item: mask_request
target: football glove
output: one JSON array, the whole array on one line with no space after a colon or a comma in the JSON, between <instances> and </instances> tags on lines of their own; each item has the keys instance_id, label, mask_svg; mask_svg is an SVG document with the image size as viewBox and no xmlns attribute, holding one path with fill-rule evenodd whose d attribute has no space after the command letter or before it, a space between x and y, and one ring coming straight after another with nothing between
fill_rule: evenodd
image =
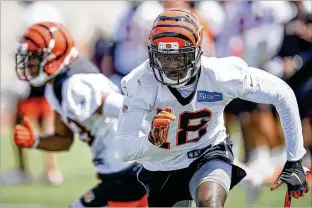
<instances>
[{"instance_id":1,"label":"football glove","mask_svg":"<svg viewBox=\"0 0 312 208\"><path fill-rule=\"evenodd\" d=\"M151 130L149 134L149 141L154 145L159 147L160 146L167 141L168 137L169 130L170 126L170 122L176 119L176 117L171 113L171 109L169 108L165 108L165 110L163 110L156 115L153 120Z\"/></svg>"},{"instance_id":2,"label":"football glove","mask_svg":"<svg viewBox=\"0 0 312 208\"><path fill-rule=\"evenodd\" d=\"M286 183L287 185L287 190L285 198L284 207L290 207L291 205L291 197L296 198L303 197L305 193L307 193L309 189L308 188L308 184L306 180L306 176L305 171L301 163L301 161L287 161L285 164L283 169L281 173L274 184L272 185L271 190L272 191L279 187L281 184Z\"/></svg>"},{"instance_id":3,"label":"football glove","mask_svg":"<svg viewBox=\"0 0 312 208\"><path fill-rule=\"evenodd\" d=\"M15 126L14 135L14 141L17 146L25 148L32 148L37 146L38 144L39 138L38 140L28 118L24 116L22 124L18 124Z\"/></svg>"}]
</instances>

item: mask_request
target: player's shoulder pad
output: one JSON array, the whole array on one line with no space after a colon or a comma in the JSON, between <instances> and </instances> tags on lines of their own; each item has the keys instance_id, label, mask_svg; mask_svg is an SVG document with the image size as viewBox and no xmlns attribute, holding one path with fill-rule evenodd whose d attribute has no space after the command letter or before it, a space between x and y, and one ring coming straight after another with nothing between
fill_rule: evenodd
<instances>
[{"instance_id":1,"label":"player's shoulder pad","mask_svg":"<svg viewBox=\"0 0 312 208\"><path fill-rule=\"evenodd\" d=\"M230 56L232 57L218 58L213 58L203 57L202 62L202 67L204 72L208 73L212 80L219 82L226 82L234 80L240 80L244 78L246 74L246 71L248 67L247 63L242 59L238 57Z\"/></svg>"},{"instance_id":2,"label":"player's shoulder pad","mask_svg":"<svg viewBox=\"0 0 312 208\"><path fill-rule=\"evenodd\" d=\"M142 100L141 107L148 109L154 104L157 94L157 90L160 85L160 84L156 79L150 67L149 66L149 62L147 59L146 61L133 70L126 76L122 79L121 84L122 90L124 95L130 99L134 101L135 100L137 105Z\"/></svg>"},{"instance_id":3,"label":"player's shoulder pad","mask_svg":"<svg viewBox=\"0 0 312 208\"><path fill-rule=\"evenodd\" d=\"M235 57L216 58L212 58L204 57L202 60L202 65L204 76L208 76L213 85L217 88L220 92L225 94L232 98L239 97L244 88L244 83L247 75L247 71L248 65L241 58Z\"/></svg>"},{"instance_id":4,"label":"player's shoulder pad","mask_svg":"<svg viewBox=\"0 0 312 208\"><path fill-rule=\"evenodd\" d=\"M63 99L62 106L65 111L68 115L67 116L73 119L76 119L82 121L86 119L92 115L101 104L101 90L97 86L96 82L104 81L101 76L104 76L101 74L76 74L70 77L69 77L63 87Z\"/></svg>"}]
</instances>

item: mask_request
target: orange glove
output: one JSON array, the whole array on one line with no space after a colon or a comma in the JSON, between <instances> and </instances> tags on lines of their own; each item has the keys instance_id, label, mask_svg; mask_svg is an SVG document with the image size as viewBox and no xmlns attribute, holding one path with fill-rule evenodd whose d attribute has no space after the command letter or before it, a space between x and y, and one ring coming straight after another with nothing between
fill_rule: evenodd
<instances>
[{"instance_id":1,"label":"orange glove","mask_svg":"<svg viewBox=\"0 0 312 208\"><path fill-rule=\"evenodd\" d=\"M34 130L31 125L29 119L26 117L24 117L23 120L22 125L18 124L15 126L14 137L14 141L17 146L27 148L32 148L37 146L39 142L39 141L36 137Z\"/></svg>"},{"instance_id":2,"label":"orange glove","mask_svg":"<svg viewBox=\"0 0 312 208\"><path fill-rule=\"evenodd\" d=\"M151 131L149 135L149 141L153 144L157 146L160 146L167 141L168 137L169 130L170 126L170 122L176 119L176 117L171 113L171 109L169 108L165 108L165 110L163 110L156 115L152 123L152 127Z\"/></svg>"}]
</instances>

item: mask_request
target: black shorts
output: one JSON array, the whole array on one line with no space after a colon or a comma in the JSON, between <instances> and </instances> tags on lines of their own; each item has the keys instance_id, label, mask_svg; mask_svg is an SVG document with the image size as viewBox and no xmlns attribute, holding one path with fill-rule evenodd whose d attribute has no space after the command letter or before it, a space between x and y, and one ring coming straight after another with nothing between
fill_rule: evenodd
<instances>
[{"instance_id":1,"label":"black shorts","mask_svg":"<svg viewBox=\"0 0 312 208\"><path fill-rule=\"evenodd\" d=\"M308 118L312 118L312 78L309 78L309 79L299 85L298 88L294 89L293 89L296 96L297 101L300 115L301 119ZM311 85L310 88L306 87L307 85Z\"/></svg>"},{"instance_id":2,"label":"black shorts","mask_svg":"<svg viewBox=\"0 0 312 208\"><path fill-rule=\"evenodd\" d=\"M110 174L99 174L99 178L101 179L101 183L100 183L89 191L83 196L80 199L81 204L85 207L102 207L107 205L109 201L125 202L134 201L140 200L146 193L145 187L137 180L137 175L139 171L142 167L140 164L136 164L118 173Z\"/></svg>"},{"instance_id":3,"label":"black shorts","mask_svg":"<svg viewBox=\"0 0 312 208\"><path fill-rule=\"evenodd\" d=\"M224 113L232 113L236 115L239 115L240 113L247 112L251 112L255 110L257 110L257 104L249 101L244 100L237 98L233 100L225 107Z\"/></svg>"},{"instance_id":4,"label":"black shorts","mask_svg":"<svg viewBox=\"0 0 312 208\"><path fill-rule=\"evenodd\" d=\"M189 183L192 177L197 170L207 162L214 159L220 159L232 165L231 188L238 184L246 175L244 170L232 164L234 158L232 150L232 143L229 139L225 139L226 142L222 142L217 145L213 147L208 147L198 150L189 151L193 156L195 152L199 153L199 158L192 162L188 168L170 171L150 171L144 168L139 172L138 179L146 186L148 193L148 198L149 206L154 207L171 207L177 202L185 200L192 200L191 194L189 190Z\"/></svg>"},{"instance_id":5,"label":"black shorts","mask_svg":"<svg viewBox=\"0 0 312 208\"><path fill-rule=\"evenodd\" d=\"M299 110L300 115L301 119L308 118L312 119L312 90L311 90L308 92L303 96L297 96L297 98Z\"/></svg>"}]
</instances>

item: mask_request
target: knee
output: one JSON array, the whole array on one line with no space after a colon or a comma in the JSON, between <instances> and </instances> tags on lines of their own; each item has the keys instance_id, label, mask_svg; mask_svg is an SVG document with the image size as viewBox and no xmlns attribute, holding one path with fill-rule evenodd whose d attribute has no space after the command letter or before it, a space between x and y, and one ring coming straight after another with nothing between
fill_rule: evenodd
<instances>
[{"instance_id":1,"label":"knee","mask_svg":"<svg viewBox=\"0 0 312 208\"><path fill-rule=\"evenodd\" d=\"M224 206L224 201L220 198L222 198L220 195L210 192L207 193L198 195L197 199L197 203L196 203L198 207L203 207L216 208L220 208Z\"/></svg>"},{"instance_id":2,"label":"knee","mask_svg":"<svg viewBox=\"0 0 312 208\"><path fill-rule=\"evenodd\" d=\"M204 182L198 187L196 195L196 203L198 207L202 207L217 208L223 207L226 199L227 197L227 193L226 191L220 184L212 182Z\"/></svg>"}]
</instances>

